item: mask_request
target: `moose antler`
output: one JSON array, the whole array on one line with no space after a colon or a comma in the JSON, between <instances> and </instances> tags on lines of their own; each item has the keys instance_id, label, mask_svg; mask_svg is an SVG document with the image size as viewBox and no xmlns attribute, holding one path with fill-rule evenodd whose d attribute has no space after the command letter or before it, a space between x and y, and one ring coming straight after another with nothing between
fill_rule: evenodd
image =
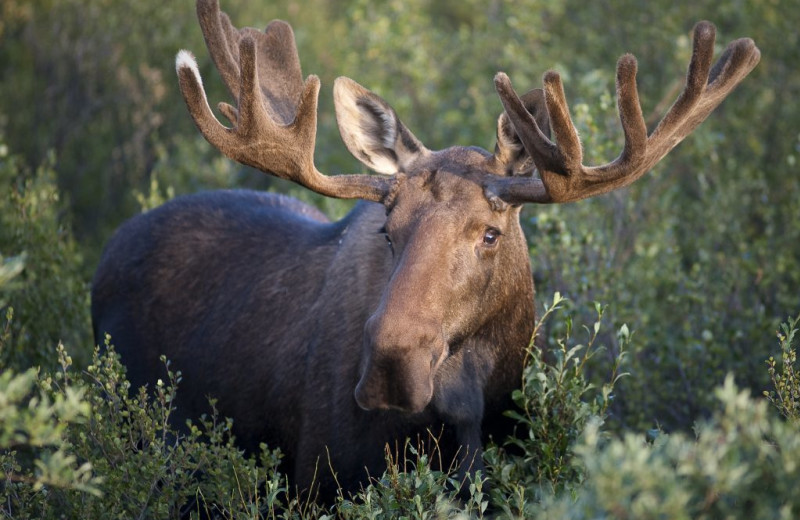
<instances>
[{"instance_id":1,"label":"moose antler","mask_svg":"<svg viewBox=\"0 0 800 520\"><path fill-rule=\"evenodd\" d=\"M220 11L218 0L197 0L197 13L208 49L225 83L237 103L236 108L226 103L219 103L219 109L232 124L230 128L219 123L209 106L196 61L189 51L180 51L176 58L176 68L182 93L195 124L206 139L229 158L299 184L323 195L338 198L356 198L380 202L390 193L394 181L391 177L357 174L328 177L317 170L313 160L317 122L317 103L320 84L318 77L311 74L304 83L292 28L283 21L272 21L263 32L252 28L236 29L226 14Z\"/></svg>"},{"instance_id":2,"label":"moose antler","mask_svg":"<svg viewBox=\"0 0 800 520\"><path fill-rule=\"evenodd\" d=\"M547 72L543 79L546 106L555 138L555 144L543 133L514 90L507 75L499 72L495 78L496 89L515 130L534 163L541 177L515 177L492 179L486 185L487 194L513 204L528 203L559 203L576 201L629 185L648 171L702 122L758 63L761 53L750 38L741 38L730 43L714 67L711 67L716 28L704 20L694 27L694 46L684 90L653 132L648 136L639 101L636 83L637 61L632 55L626 54L618 60L616 82L619 113L625 138L624 150L614 161L601 166L586 166L582 164L581 142L570 117L560 77L555 71Z\"/></svg>"}]
</instances>

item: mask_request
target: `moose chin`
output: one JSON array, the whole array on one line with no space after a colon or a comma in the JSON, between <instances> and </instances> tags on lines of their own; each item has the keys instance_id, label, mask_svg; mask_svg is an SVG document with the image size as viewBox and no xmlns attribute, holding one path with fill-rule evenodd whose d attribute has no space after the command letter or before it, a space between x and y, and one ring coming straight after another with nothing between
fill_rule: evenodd
<instances>
[{"instance_id":1,"label":"moose chin","mask_svg":"<svg viewBox=\"0 0 800 520\"><path fill-rule=\"evenodd\" d=\"M175 59L180 88L195 124L204 137L225 156L328 197L361 200L344 219L332 223L316 209L287 196L243 190L209 192L178 198L123 224L108 243L92 284L92 319L97 342L109 333L135 387L164 378L163 354L183 373L176 404L176 425L208 411L208 396L216 398L219 413L233 418L237 443L251 451L263 442L284 452L284 469L296 487L329 498L339 489L354 491L385 470L385 446L403 446L403 439L436 436L445 469L453 466L462 478L482 467L482 447L488 435L504 436L511 392L518 387L535 320L534 293L528 249L518 218L523 205L573 202L626 186L638 179L697 127L757 64L760 52L749 38L732 42L712 67L715 29L705 21L694 28L694 48L683 92L653 131L647 130L638 100L635 57L625 54L617 65L617 96L625 144L618 158L602 166L583 166L581 143L570 117L559 74L546 72L542 88L518 96L506 74L498 73L494 80L503 110L498 119L494 153L475 147L425 148L383 99L346 77L334 84L335 112L346 149L376 174L324 175L314 165L319 78L303 79L292 28L276 20L263 31L234 27L215 0L197 0L197 12L208 50L236 104L218 106L231 125L223 126L211 112L194 56L182 50Z\"/></svg>"}]
</instances>

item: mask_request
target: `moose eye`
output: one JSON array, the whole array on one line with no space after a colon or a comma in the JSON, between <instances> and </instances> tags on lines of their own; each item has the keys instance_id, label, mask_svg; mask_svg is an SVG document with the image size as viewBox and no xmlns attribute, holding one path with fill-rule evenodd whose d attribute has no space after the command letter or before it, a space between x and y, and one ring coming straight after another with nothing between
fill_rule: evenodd
<instances>
[{"instance_id":1,"label":"moose eye","mask_svg":"<svg viewBox=\"0 0 800 520\"><path fill-rule=\"evenodd\" d=\"M387 232L385 227L381 227L378 231L379 234L383 235L384 238L391 248L392 244L392 241Z\"/></svg>"},{"instance_id":2,"label":"moose eye","mask_svg":"<svg viewBox=\"0 0 800 520\"><path fill-rule=\"evenodd\" d=\"M499 238L501 234L500 231L494 228L489 228L484 232L483 241L484 246L492 247L496 245Z\"/></svg>"}]
</instances>

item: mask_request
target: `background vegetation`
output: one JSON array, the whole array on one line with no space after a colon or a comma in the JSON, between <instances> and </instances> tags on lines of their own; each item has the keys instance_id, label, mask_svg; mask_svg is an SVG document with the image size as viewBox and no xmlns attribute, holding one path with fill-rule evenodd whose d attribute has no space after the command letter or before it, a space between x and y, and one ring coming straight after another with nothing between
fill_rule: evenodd
<instances>
[{"instance_id":1,"label":"background vegetation","mask_svg":"<svg viewBox=\"0 0 800 520\"><path fill-rule=\"evenodd\" d=\"M411 482L392 475L358 502L342 502L335 514L356 516L412 510L415 496L429 497L419 508L450 516L513 504L506 513L571 514L643 517L670 504L687 517L725 515L727 511L798 513L781 481L798 482L788 454L796 454L798 385L792 363L791 326L779 326L800 311L800 105L800 14L791 0L601 1L404 0L379 3L362 0L255 1L222 0L235 24L263 27L273 18L288 19L295 29L304 70L322 77L317 163L326 173L352 172L362 168L343 148L336 129L330 86L337 75L347 75L386 98L416 135L432 149L458 144L493 147L495 120L501 108L490 81L497 70L507 71L519 89L537 86L545 69L560 70L589 161L608 161L622 146L613 95L614 65L619 54L632 51L639 60L639 86L645 115L653 126L677 94L691 52L690 30L698 19L716 23L719 47L740 36L752 36L762 51L762 62L722 106L660 165L629 189L573 205L526 208L523 217L541 306L557 292L570 298L560 303L571 318L548 320L542 330L547 357L529 368L565 390L561 401L536 401L549 387L519 394L521 427L530 432L523 459L511 459L502 446L491 452L490 488L475 482L473 502L455 507L442 492L447 476L426 473L423 453ZM3 514L23 516L29 506L81 515L104 510L114 499L150 517L170 516L202 489L207 503L225 503L226 476L216 480L201 468L210 449L262 490L282 487L272 465L253 466L226 444L223 419L202 431L220 431L211 449L188 440L184 447L200 470L169 465L177 457L155 439L165 431L142 423L138 440L121 449L116 466L107 466L108 444L127 427L121 422L103 432L91 429L105 377L121 383L111 360L94 357L88 315L88 283L105 241L121 221L176 194L229 186L282 190L317 204L334 218L347 212L348 203L323 199L223 159L195 131L176 86L172 58L180 47L195 51L213 101L226 97L205 51L191 1L111 0L4 0L0 5L0 306L4 313L0 391L3 424L21 424L1 446L6 477ZM556 377L560 350L588 340L570 329L597 320L596 300L606 304L594 343L601 346L572 377ZM546 442L533 410L561 402L559 452ZM312 514L276 491L269 505L252 496L240 501L266 511ZM120 498L115 492L131 467L149 473L137 500ZM111 363L104 376L74 374L58 341L63 341L79 369ZM715 475L702 475L712 439L722 439ZM34 421L55 418L40 436L25 418L23 410L45 410ZM623 371L612 392L575 392L583 383L601 389ZM759 397L764 390L788 419L786 423ZM144 403L130 402L117 408L135 416ZM174 495L152 486L152 481L174 482ZM648 446L646 431L667 433ZM203 486L184 476L206 474ZM731 373L744 394L730 382L718 390ZM766 491L747 494L759 481ZM590 417L606 418L601 429ZM41 503L43 493L57 502Z\"/></svg>"}]
</instances>

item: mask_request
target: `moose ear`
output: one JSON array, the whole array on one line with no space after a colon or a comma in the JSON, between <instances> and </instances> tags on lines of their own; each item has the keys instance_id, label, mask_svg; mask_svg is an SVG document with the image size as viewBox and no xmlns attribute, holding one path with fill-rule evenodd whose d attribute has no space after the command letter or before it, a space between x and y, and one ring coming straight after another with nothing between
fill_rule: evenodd
<instances>
[{"instance_id":1,"label":"moose ear","mask_svg":"<svg viewBox=\"0 0 800 520\"><path fill-rule=\"evenodd\" d=\"M401 122L394 111L383 99L346 77L340 77L335 81L334 94L336 117L341 136L350 153L372 170L385 174L392 174L405 170L419 155L427 152L426 148Z\"/></svg>"},{"instance_id":2,"label":"moose ear","mask_svg":"<svg viewBox=\"0 0 800 520\"><path fill-rule=\"evenodd\" d=\"M495 159L505 166L506 175L515 175L529 173L533 165L533 161L525 149L506 113L504 111L499 117L497 123L497 143L495 149ZM533 89L525 94L520 98L526 108L533 116L543 134L549 138L551 133L550 128L550 122L544 98L544 93L542 89Z\"/></svg>"}]
</instances>

